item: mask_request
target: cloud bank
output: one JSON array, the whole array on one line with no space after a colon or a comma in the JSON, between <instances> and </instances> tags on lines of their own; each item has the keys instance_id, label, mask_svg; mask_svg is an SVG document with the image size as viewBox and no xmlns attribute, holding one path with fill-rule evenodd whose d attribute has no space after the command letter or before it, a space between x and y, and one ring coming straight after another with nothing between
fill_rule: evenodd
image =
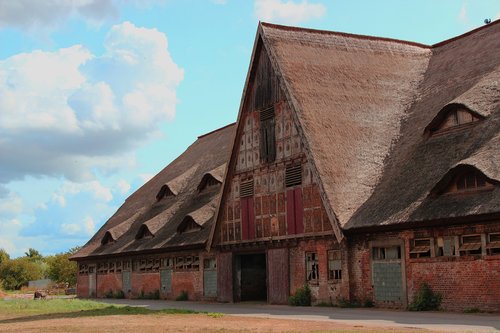
<instances>
[{"instance_id":1,"label":"cloud bank","mask_svg":"<svg viewBox=\"0 0 500 333\"><path fill-rule=\"evenodd\" d=\"M106 52L98 57L80 44L52 52L36 51L14 55L0 62L0 144L0 185L21 179L28 175L60 177L75 181L87 181L92 179L96 170L105 173L122 168L134 162L132 151L157 132L159 124L174 117L177 100L176 90L183 78L184 72L173 60L169 53L167 37L155 29L140 28L127 21L111 28L104 43Z\"/></svg>"},{"instance_id":2,"label":"cloud bank","mask_svg":"<svg viewBox=\"0 0 500 333\"><path fill-rule=\"evenodd\" d=\"M326 12L326 8L324 5L317 3L310 3L306 0L298 2L290 0L289 1L275 0L255 0L254 7L255 15L259 20L273 23L292 24L297 24L306 21L323 17Z\"/></svg>"}]
</instances>

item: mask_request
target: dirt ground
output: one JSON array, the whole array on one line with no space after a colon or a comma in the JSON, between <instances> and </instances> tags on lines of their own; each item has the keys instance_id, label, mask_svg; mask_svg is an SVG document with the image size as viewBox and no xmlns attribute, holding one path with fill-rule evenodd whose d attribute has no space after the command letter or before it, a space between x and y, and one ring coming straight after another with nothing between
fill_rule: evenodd
<instances>
[{"instance_id":1,"label":"dirt ground","mask_svg":"<svg viewBox=\"0 0 500 333\"><path fill-rule=\"evenodd\" d=\"M183 332L218 332L222 333L237 332L372 332L427 332L413 328L391 330L386 328L382 329L367 328L360 326L351 326L318 321L288 320L239 317L232 316L212 317L205 314L186 315L182 314L168 315L119 315L96 317L62 318L55 319L45 315L10 318L2 317L0 313L0 332L30 333L35 332L83 332L87 333L102 332L140 332L144 333Z\"/></svg>"}]
</instances>

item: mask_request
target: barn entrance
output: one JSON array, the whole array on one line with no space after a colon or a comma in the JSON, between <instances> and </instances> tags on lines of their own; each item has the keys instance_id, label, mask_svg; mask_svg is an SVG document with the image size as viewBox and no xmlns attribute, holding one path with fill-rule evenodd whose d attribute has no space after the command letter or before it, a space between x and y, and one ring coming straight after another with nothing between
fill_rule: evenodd
<instances>
[{"instance_id":1,"label":"barn entrance","mask_svg":"<svg viewBox=\"0 0 500 333\"><path fill-rule=\"evenodd\" d=\"M245 254L236 256L236 278L237 280L235 284L236 288L236 300L241 301L267 301L266 264L266 257L265 253L259 253L257 254Z\"/></svg>"}]
</instances>

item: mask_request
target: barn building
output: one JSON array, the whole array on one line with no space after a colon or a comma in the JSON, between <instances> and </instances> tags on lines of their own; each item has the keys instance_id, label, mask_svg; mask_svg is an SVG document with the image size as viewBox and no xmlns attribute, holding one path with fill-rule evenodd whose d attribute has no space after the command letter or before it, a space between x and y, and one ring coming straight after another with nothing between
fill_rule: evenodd
<instances>
[{"instance_id":1,"label":"barn building","mask_svg":"<svg viewBox=\"0 0 500 333\"><path fill-rule=\"evenodd\" d=\"M215 254L206 252L206 246L218 200L235 128L233 124L199 137L187 150L129 197L117 211L92 238L72 259L78 261L77 291L78 297L121 297L174 298L185 292L190 299L216 299L216 263Z\"/></svg>"},{"instance_id":2,"label":"barn building","mask_svg":"<svg viewBox=\"0 0 500 333\"><path fill-rule=\"evenodd\" d=\"M185 289L193 299L207 298L225 302L259 300L274 304L286 304L288 297L305 284L310 286L315 302L372 302L379 306L407 307L424 281L443 296L443 308L453 310L472 308L500 311L500 20L433 46L398 40L259 23L255 42L236 124L200 138L193 146L131 197L76 256L80 266L78 294L103 296L107 289L123 290L132 297L143 291L160 290L161 297L173 297ZM208 176L213 187L201 203L197 199ZM122 260L121 272L111 271L109 259ZM187 272L181 269L189 256L199 262ZM200 222L192 216L198 211L209 211L206 222ZM190 151L202 142L211 148L196 154ZM158 200L163 190L171 199ZM123 270L128 259L132 273ZM184 185L172 186L180 176ZM98 267L108 267L105 275ZM192 171L192 163L200 166Z\"/></svg>"}]
</instances>

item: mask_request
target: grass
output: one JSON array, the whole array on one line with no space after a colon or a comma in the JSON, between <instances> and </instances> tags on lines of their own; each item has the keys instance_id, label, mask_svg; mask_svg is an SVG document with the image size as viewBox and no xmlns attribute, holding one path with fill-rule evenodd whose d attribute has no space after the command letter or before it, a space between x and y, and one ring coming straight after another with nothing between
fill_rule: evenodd
<instances>
[{"instance_id":1,"label":"grass","mask_svg":"<svg viewBox=\"0 0 500 333\"><path fill-rule=\"evenodd\" d=\"M175 309L152 310L142 307L135 307L115 305L111 305L90 300L68 299L32 300L20 299L14 300L0 300L0 323L4 322L25 321L46 318L71 318L91 316L130 315L159 315L182 314L198 314L203 313L190 310ZM218 318L224 315L220 313L206 313L209 317Z\"/></svg>"}]
</instances>

